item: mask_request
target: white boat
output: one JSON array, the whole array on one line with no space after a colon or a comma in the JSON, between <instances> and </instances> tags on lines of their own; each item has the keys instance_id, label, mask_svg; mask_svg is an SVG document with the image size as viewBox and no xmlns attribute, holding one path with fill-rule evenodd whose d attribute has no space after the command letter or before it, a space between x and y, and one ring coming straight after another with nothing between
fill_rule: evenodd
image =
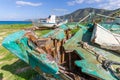
<instances>
[{"instance_id":1,"label":"white boat","mask_svg":"<svg viewBox=\"0 0 120 80\"><path fill-rule=\"evenodd\" d=\"M113 33L110 31L101 26L102 25L96 24L94 27L91 39L92 42L97 44L101 46L101 48L104 48L110 50L115 51L119 53L120 53L120 35L115 33Z\"/></svg>"},{"instance_id":2,"label":"white boat","mask_svg":"<svg viewBox=\"0 0 120 80\"><path fill-rule=\"evenodd\" d=\"M59 25L65 24L69 21L67 20L60 20L56 21L56 16L55 15L51 15L46 19L34 20L32 21L34 26L39 27L46 27L51 28L57 26L61 26Z\"/></svg>"}]
</instances>

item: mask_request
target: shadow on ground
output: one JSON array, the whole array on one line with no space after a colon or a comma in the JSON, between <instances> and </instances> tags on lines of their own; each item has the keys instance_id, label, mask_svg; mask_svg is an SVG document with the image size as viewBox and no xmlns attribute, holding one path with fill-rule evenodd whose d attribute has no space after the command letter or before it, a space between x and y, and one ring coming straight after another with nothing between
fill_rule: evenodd
<instances>
[{"instance_id":1,"label":"shadow on ground","mask_svg":"<svg viewBox=\"0 0 120 80\"><path fill-rule=\"evenodd\" d=\"M3 73L0 73L0 80L4 79L3 78Z\"/></svg>"},{"instance_id":2,"label":"shadow on ground","mask_svg":"<svg viewBox=\"0 0 120 80\"><path fill-rule=\"evenodd\" d=\"M3 70L11 72L13 74L19 76L14 78L17 78L19 79L21 77L25 79L26 80L33 80L36 75L38 75L38 73L32 69L29 65L24 62L20 60L19 60L14 63L10 65L6 65L1 68ZM2 80L3 76L2 72L1 74L0 72L0 80Z\"/></svg>"}]
</instances>

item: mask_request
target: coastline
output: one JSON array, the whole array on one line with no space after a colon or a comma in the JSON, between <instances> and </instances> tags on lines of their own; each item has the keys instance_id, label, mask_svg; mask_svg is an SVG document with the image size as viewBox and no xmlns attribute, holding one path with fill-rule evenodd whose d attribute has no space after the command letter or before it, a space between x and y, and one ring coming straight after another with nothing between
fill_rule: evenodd
<instances>
[{"instance_id":1,"label":"coastline","mask_svg":"<svg viewBox=\"0 0 120 80\"><path fill-rule=\"evenodd\" d=\"M32 21L0 21L0 25L4 25L17 24L32 24Z\"/></svg>"}]
</instances>

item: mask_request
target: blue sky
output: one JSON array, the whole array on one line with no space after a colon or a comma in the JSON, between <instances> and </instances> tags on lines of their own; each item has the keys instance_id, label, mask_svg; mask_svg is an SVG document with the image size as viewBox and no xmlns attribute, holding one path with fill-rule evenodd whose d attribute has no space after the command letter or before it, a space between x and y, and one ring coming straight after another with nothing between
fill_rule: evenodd
<instances>
[{"instance_id":1,"label":"blue sky","mask_svg":"<svg viewBox=\"0 0 120 80\"><path fill-rule=\"evenodd\" d=\"M0 20L23 20L28 19L43 18L47 17L50 14L63 15L67 13L70 13L78 9L83 8L91 7L96 8L113 9L115 9L120 8L120 0L0 0Z\"/></svg>"}]
</instances>

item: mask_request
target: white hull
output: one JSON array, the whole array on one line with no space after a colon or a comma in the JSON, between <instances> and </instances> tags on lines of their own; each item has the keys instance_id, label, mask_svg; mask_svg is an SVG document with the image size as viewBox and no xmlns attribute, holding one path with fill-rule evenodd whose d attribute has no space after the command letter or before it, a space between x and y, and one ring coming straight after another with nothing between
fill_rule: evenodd
<instances>
[{"instance_id":1,"label":"white hull","mask_svg":"<svg viewBox=\"0 0 120 80\"><path fill-rule=\"evenodd\" d=\"M91 39L92 42L98 44L103 48L115 51L120 53L120 35L118 34L113 33L99 25L100 24L96 24L96 26L94 28L93 33Z\"/></svg>"},{"instance_id":2,"label":"white hull","mask_svg":"<svg viewBox=\"0 0 120 80\"><path fill-rule=\"evenodd\" d=\"M58 23L42 23L38 21L39 22L33 22L33 25L37 27L45 27L52 28L58 26L62 26L60 25L65 24L69 21L64 21L57 24Z\"/></svg>"},{"instance_id":3,"label":"white hull","mask_svg":"<svg viewBox=\"0 0 120 80\"><path fill-rule=\"evenodd\" d=\"M55 26L57 24L52 23L54 24L50 23L39 23L37 27L47 27L51 28Z\"/></svg>"},{"instance_id":4,"label":"white hull","mask_svg":"<svg viewBox=\"0 0 120 80\"><path fill-rule=\"evenodd\" d=\"M55 25L57 24L53 23L42 23L38 21L36 22L33 21L33 25L37 27L49 27L50 28L54 26Z\"/></svg>"}]
</instances>

